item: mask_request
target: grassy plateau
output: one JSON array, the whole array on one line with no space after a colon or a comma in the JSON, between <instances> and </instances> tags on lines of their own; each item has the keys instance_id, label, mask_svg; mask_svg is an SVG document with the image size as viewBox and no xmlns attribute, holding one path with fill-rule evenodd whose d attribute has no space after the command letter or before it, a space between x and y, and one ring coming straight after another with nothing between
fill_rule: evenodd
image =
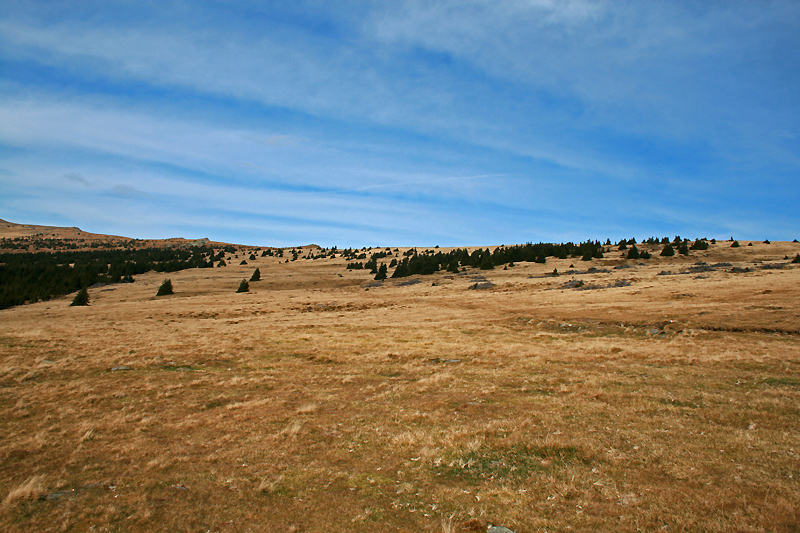
<instances>
[{"instance_id":1,"label":"grassy plateau","mask_svg":"<svg viewBox=\"0 0 800 533\"><path fill-rule=\"evenodd\" d=\"M687 256L659 257L660 246L638 245L654 254L651 260L625 260L615 247L593 261L560 260L375 282L366 270L347 271L345 257L296 260L264 256L240 266L242 252L225 267L139 275L135 283L89 288L90 306L70 307L72 296L0 310L0 531L449 532L485 531L490 523L516 531L800 531L800 264L792 264L800 243L719 242ZM258 266L262 280L249 282L249 292L235 292ZM172 280L174 295L155 297L166 276Z\"/></svg>"}]
</instances>

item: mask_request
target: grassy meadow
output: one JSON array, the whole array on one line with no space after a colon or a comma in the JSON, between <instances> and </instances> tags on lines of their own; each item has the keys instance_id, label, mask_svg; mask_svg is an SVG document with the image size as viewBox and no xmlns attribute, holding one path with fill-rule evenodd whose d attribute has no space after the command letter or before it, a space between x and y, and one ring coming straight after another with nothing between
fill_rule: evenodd
<instances>
[{"instance_id":1,"label":"grassy meadow","mask_svg":"<svg viewBox=\"0 0 800 533\"><path fill-rule=\"evenodd\" d=\"M616 249L593 261L561 260L375 282L367 271L346 271L343 257L291 261L266 256L239 266L240 254L226 267L136 276L136 282L89 289L89 307L69 307L72 296L0 310L0 531L445 532L485 531L490 523L516 531L798 531L800 522L800 265L790 263L800 243L741 242L739 249L723 241L688 256L660 257L656 246L649 261L624 260ZM262 275L245 294L235 290L258 266ZM172 280L175 295L155 297L165 276Z\"/></svg>"}]
</instances>

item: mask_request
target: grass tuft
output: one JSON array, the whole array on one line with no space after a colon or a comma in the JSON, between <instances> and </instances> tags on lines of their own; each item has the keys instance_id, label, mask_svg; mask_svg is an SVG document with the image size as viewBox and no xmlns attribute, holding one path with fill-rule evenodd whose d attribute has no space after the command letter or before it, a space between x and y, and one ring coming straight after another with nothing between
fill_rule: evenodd
<instances>
[{"instance_id":1,"label":"grass tuft","mask_svg":"<svg viewBox=\"0 0 800 533\"><path fill-rule=\"evenodd\" d=\"M44 484L45 475L35 475L28 478L22 483L11 489L3 502L3 507L8 507L12 506L17 502L23 500L30 500L38 498L42 496L46 493L46 488Z\"/></svg>"},{"instance_id":2,"label":"grass tuft","mask_svg":"<svg viewBox=\"0 0 800 533\"><path fill-rule=\"evenodd\" d=\"M535 446L525 443L521 443L504 447L492 447L484 443L477 449L468 448L454 453L433 469L436 474L474 482L485 480L510 481L516 482L523 481L535 474L559 468L574 462L589 464L590 462L576 446L557 446L553 445Z\"/></svg>"}]
</instances>

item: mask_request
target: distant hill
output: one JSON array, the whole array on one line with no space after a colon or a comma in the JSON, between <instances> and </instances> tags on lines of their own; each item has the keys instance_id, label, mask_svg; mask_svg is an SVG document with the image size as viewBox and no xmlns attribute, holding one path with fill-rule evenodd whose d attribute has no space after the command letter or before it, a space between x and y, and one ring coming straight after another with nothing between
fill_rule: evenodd
<instances>
[{"instance_id":1,"label":"distant hill","mask_svg":"<svg viewBox=\"0 0 800 533\"><path fill-rule=\"evenodd\" d=\"M195 246L223 246L228 243L213 242L206 238L193 240L182 238L156 239L134 239L129 237L91 233L84 231L77 227L60 227L39 225L19 224L0 219L0 237L4 251L11 252L15 250L28 252L41 251L96 249L101 248L112 249L131 248L135 249L152 248L169 248Z\"/></svg>"}]
</instances>

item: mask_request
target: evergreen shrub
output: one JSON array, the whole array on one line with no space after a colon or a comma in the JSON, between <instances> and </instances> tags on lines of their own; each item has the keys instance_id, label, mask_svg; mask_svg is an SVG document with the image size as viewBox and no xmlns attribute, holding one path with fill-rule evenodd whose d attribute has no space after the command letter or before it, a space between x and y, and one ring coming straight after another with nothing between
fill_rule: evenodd
<instances>
[{"instance_id":1,"label":"evergreen shrub","mask_svg":"<svg viewBox=\"0 0 800 533\"><path fill-rule=\"evenodd\" d=\"M86 288L81 288L76 295L70 305L73 306L87 306L89 303L89 297L88 292Z\"/></svg>"},{"instance_id":2,"label":"evergreen shrub","mask_svg":"<svg viewBox=\"0 0 800 533\"><path fill-rule=\"evenodd\" d=\"M166 279L161 285L158 290L157 295L158 296L170 295L174 294L173 286L170 279Z\"/></svg>"}]
</instances>

